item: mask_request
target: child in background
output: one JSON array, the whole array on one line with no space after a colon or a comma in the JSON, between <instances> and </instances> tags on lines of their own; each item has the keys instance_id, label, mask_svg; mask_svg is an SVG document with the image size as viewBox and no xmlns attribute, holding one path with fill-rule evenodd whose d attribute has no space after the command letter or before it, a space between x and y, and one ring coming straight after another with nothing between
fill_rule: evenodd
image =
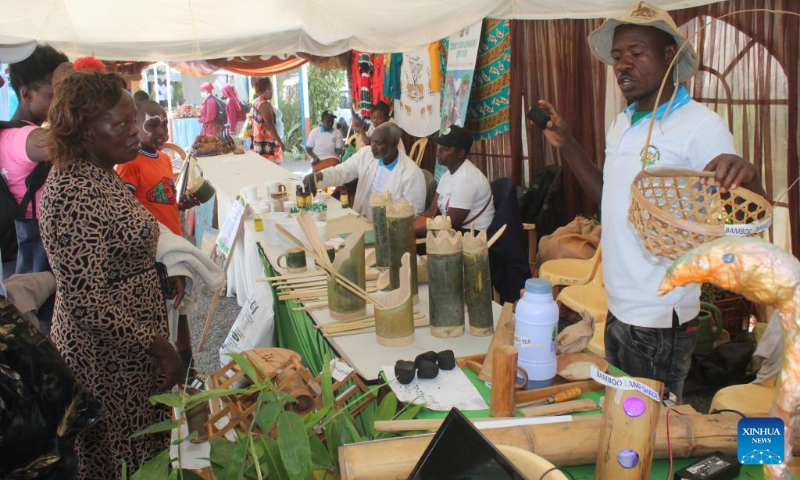
<instances>
[{"instance_id":1,"label":"child in background","mask_svg":"<svg viewBox=\"0 0 800 480\"><path fill-rule=\"evenodd\" d=\"M116 171L135 196L157 220L177 235L181 235L179 212L200 204L192 195L186 193L178 202L172 171L172 164L168 156L160 151L166 142L168 131L168 120L165 109L154 100L145 100L137 103L137 125L139 130L140 146L139 154L133 161L116 165ZM179 315L176 347L190 380L193 376L191 343L187 316ZM174 305L178 307L183 296L185 285L185 277L170 277L172 285Z\"/></svg>"}]
</instances>

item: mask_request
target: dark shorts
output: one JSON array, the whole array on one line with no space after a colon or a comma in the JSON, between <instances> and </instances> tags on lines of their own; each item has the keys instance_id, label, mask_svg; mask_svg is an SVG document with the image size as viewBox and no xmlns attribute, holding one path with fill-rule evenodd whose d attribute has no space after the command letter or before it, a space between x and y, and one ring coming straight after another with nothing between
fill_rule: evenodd
<instances>
[{"instance_id":1,"label":"dark shorts","mask_svg":"<svg viewBox=\"0 0 800 480\"><path fill-rule=\"evenodd\" d=\"M673 328L652 328L629 325L619 320L609 311L605 327L605 343L606 357L609 363L619 368L629 375L657 380L664 383L667 391L673 393L681 402L684 381L690 371L692 353L697 341L699 320L696 318L681 325L678 324L677 314L673 311Z\"/></svg>"}]
</instances>

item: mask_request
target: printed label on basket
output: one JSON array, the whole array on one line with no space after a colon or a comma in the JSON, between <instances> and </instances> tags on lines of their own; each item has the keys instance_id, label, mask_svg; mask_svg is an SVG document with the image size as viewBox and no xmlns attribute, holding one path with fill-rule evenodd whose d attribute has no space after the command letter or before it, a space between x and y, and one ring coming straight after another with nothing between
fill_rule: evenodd
<instances>
[{"instance_id":1,"label":"printed label on basket","mask_svg":"<svg viewBox=\"0 0 800 480\"><path fill-rule=\"evenodd\" d=\"M634 379L626 377L617 377L601 372L593 364L591 367L591 375L592 379L604 385L623 390L635 390L649 397L655 401L660 403L661 399L658 393L650 387Z\"/></svg>"},{"instance_id":2,"label":"printed label on basket","mask_svg":"<svg viewBox=\"0 0 800 480\"><path fill-rule=\"evenodd\" d=\"M768 229L771 225L771 217L761 222L755 222L751 224L726 224L724 229L725 235L743 236L747 236L759 234Z\"/></svg>"}]
</instances>

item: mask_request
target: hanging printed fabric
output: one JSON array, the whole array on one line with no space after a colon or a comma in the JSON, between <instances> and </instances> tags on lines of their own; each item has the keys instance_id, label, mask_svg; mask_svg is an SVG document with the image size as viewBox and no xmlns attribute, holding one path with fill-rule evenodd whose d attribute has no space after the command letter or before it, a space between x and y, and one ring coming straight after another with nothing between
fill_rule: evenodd
<instances>
[{"instance_id":1,"label":"hanging printed fabric","mask_svg":"<svg viewBox=\"0 0 800 480\"><path fill-rule=\"evenodd\" d=\"M352 55L351 76L351 92L353 100L353 110L359 116L368 118L372 105L381 101L391 104L389 99L384 96L384 60L383 55L375 55L354 50Z\"/></svg>"},{"instance_id":2,"label":"hanging printed fabric","mask_svg":"<svg viewBox=\"0 0 800 480\"><path fill-rule=\"evenodd\" d=\"M449 37L449 47L444 89L444 100L442 106L440 134L451 125L464 126L476 62L481 28L481 20Z\"/></svg>"},{"instance_id":3,"label":"hanging printed fabric","mask_svg":"<svg viewBox=\"0 0 800 480\"><path fill-rule=\"evenodd\" d=\"M510 82L510 28L508 20L487 19L485 24L478 51L477 65L473 82L473 88L470 99L465 128L471 132L476 140L486 140L509 130L510 126L509 120Z\"/></svg>"},{"instance_id":4,"label":"hanging printed fabric","mask_svg":"<svg viewBox=\"0 0 800 480\"><path fill-rule=\"evenodd\" d=\"M440 115L439 111L440 99L440 94L433 89L431 84L433 79L434 85L439 72L433 73L434 66L438 71L439 65L432 65L430 49L425 48L414 51L404 53L401 70L401 92L400 99L394 101L394 116L397 123L405 132L417 137L425 137L437 131L440 125Z\"/></svg>"}]
</instances>

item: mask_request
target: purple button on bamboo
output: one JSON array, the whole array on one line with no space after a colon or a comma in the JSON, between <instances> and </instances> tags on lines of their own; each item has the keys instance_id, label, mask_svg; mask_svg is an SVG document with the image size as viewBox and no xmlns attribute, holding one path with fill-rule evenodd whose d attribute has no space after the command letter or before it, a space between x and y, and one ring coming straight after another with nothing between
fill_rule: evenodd
<instances>
[{"instance_id":1,"label":"purple button on bamboo","mask_svg":"<svg viewBox=\"0 0 800 480\"><path fill-rule=\"evenodd\" d=\"M641 415L645 412L646 408L646 403L641 398L637 397L628 397L623 403L623 408L626 414L631 417L637 417Z\"/></svg>"},{"instance_id":2,"label":"purple button on bamboo","mask_svg":"<svg viewBox=\"0 0 800 480\"><path fill-rule=\"evenodd\" d=\"M621 451L618 455L618 461L623 468L629 469L633 468L637 466L639 462L639 456L637 452L633 450L627 449Z\"/></svg>"}]
</instances>

